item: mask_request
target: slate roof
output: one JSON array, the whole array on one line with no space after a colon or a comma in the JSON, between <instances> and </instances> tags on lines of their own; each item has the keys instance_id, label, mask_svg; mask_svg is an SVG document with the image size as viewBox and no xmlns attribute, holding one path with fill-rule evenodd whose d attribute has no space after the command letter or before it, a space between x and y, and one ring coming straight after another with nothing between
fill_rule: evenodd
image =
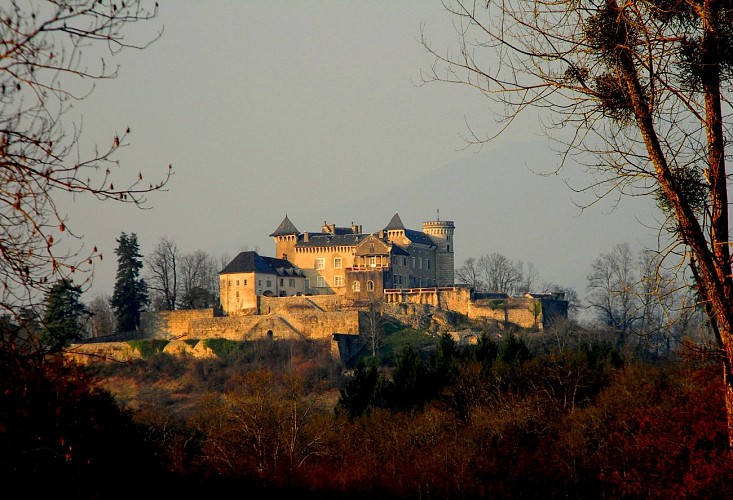
<instances>
[{"instance_id":1,"label":"slate roof","mask_svg":"<svg viewBox=\"0 0 733 500\"><path fill-rule=\"evenodd\" d=\"M417 243L432 246L436 246L429 236L424 233L420 231L405 229L405 236L414 243Z\"/></svg>"},{"instance_id":2,"label":"slate roof","mask_svg":"<svg viewBox=\"0 0 733 500\"><path fill-rule=\"evenodd\" d=\"M289 219L287 215L285 217L276 230L269 235L272 237L284 235L288 235L299 234L299 231Z\"/></svg>"},{"instance_id":3,"label":"slate roof","mask_svg":"<svg viewBox=\"0 0 733 500\"><path fill-rule=\"evenodd\" d=\"M251 272L268 274L289 275L296 274L297 268L287 260L264 256L261 256L253 251L246 251L238 254L219 274L249 273Z\"/></svg>"},{"instance_id":4,"label":"slate roof","mask_svg":"<svg viewBox=\"0 0 733 500\"><path fill-rule=\"evenodd\" d=\"M387 230L394 230L405 229L404 225L401 220L401 219L397 213L396 212L388 224L385 228Z\"/></svg>"},{"instance_id":5,"label":"slate roof","mask_svg":"<svg viewBox=\"0 0 733 500\"><path fill-rule=\"evenodd\" d=\"M354 246L370 235L366 234L338 234L334 235L329 233L309 233L308 241L304 241L300 236L296 247L315 247L338 246Z\"/></svg>"}]
</instances>

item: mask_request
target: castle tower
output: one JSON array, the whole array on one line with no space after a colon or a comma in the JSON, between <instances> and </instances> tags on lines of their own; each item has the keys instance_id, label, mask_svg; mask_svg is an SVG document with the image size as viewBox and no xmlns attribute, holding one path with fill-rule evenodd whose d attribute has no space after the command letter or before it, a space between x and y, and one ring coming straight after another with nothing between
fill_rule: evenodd
<instances>
[{"instance_id":1,"label":"castle tower","mask_svg":"<svg viewBox=\"0 0 733 500\"><path fill-rule=\"evenodd\" d=\"M455 226L453 221L440 221L438 211L438 220L423 222L423 233L427 234L437 246L436 255L436 278L439 286L450 286L454 284L454 245L453 238Z\"/></svg>"},{"instance_id":2,"label":"castle tower","mask_svg":"<svg viewBox=\"0 0 733 500\"><path fill-rule=\"evenodd\" d=\"M270 236L275 239L276 249L275 258L289 260L292 264L294 257L294 249L298 239L299 231L289 219L286 213L285 217L278 227Z\"/></svg>"}]
</instances>

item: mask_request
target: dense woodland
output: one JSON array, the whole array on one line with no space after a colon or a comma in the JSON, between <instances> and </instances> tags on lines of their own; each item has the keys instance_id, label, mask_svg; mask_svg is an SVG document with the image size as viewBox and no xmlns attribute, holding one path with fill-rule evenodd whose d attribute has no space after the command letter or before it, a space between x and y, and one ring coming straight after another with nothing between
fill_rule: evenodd
<instances>
[{"instance_id":1,"label":"dense woodland","mask_svg":"<svg viewBox=\"0 0 733 500\"><path fill-rule=\"evenodd\" d=\"M616 346L616 336L566 322L544 331L481 330L477 343L459 343L449 334L432 334L394 324L388 325L377 356L365 355L348 366L331 356L329 341L207 341L217 358L200 359L163 354L164 341L137 341L144 358L130 363L100 362L85 368L64 363L63 357L2 359L2 436L4 484L20 486L32 496L64 490L80 498L111 498L136 494L244 492L250 497L289 493L318 498L455 498L724 497L733 495L733 459L729 451L720 364L697 345L683 345L662 357L643 354L638 343Z\"/></svg>"}]
</instances>

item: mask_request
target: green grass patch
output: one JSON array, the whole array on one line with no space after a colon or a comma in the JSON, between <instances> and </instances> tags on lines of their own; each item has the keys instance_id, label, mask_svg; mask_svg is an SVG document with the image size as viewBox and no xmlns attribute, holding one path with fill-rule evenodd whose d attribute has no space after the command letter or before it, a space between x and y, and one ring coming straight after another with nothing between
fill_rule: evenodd
<instances>
[{"instance_id":1,"label":"green grass patch","mask_svg":"<svg viewBox=\"0 0 733 500\"><path fill-rule=\"evenodd\" d=\"M128 341L128 345L129 345L140 353L143 359L147 359L155 354L162 353L164 349L169 342L168 340L154 339L148 340L134 340Z\"/></svg>"},{"instance_id":2,"label":"green grass patch","mask_svg":"<svg viewBox=\"0 0 733 500\"><path fill-rule=\"evenodd\" d=\"M245 342L240 341L236 341L220 338L204 339L205 346L211 349L218 357L225 357L232 356L244 351L245 347Z\"/></svg>"},{"instance_id":3,"label":"green grass patch","mask_svg":"<svg viewBox=\"0 0 733 500\"><path fill-rule=\"evenodd\" d=\"M435 345L436 339L425 332L408 327L404 327L391 332L387 331L384 344L379 351L379 356L382 360L383 364L391 365L401 352L407 345L411 345L415 351L420 351L424 349Z\"/></svg>"},{"instance_id":4,"label":"green grass patch","mask_svg":"<svg viewBox=\"0 0 733 500\"><path fill-rule=\"evenodd\" d=\"M198 344L199 340L200 339L188 339L183 341L188 345L193 348L194 347Z\"/></svg>"}]
</instances>

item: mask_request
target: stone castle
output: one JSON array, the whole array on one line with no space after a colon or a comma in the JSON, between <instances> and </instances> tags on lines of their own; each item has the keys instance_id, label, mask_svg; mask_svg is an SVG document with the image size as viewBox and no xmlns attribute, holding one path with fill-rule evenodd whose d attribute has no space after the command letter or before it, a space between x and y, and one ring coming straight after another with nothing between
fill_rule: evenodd
<instances>
[{"instance_id":1,"label":"stone castle","mask_svg":"<svg viewBox=\"0 0 733 500\"><path fill-rule=\"evenodd\" d=\"M454 252L453 239L455 227L453 221L436 220L422 223L422 231L407 229L396 212L385 228L373 233L363 233L361 224L343 228L324 222L320 232L300 232L287 216L270 236L274 238L276 257L263 257L254 252L241 252L220 273L220 302L225 315L247 314L256 307L257 296L282 297L298 295L340 295L356 301L381 299L386 291L454 286Z\"/></svg>"},{"instance_id":2,"label":"stone castle","mask_svg":"<svg viewBox=\"0 0 733 500\"><path fill-rule=\"evenodd\" d=\"M409 323L415 317L438 318L447 313L456 313L503 328L510 327L541 329L554 319L567 316L567 303L561 293L528 294L524 297L511 297L503 293L477 294L466 285L454 284L454 222L439 220L424 222L422 231L406 229L396 213L385 228L373 233L363 233L361 226L341 227L325 223L319 232L300 232L286 216L271 236L275 239L276 257L262 256L255 252L240 252L219 274L221 308L143 313L140 337L184 341L218 338L243 341L262 338L281 339L331 339L335 353L341 350L347 339L358 338L369 321L368 312L377 303L383 312ZM83 350L93 349L93 344L78 347ZM444 324L440 328L449 329L450 325ZM178 342L178 347L189 345Z\"/></svg>"}]
</instances>

